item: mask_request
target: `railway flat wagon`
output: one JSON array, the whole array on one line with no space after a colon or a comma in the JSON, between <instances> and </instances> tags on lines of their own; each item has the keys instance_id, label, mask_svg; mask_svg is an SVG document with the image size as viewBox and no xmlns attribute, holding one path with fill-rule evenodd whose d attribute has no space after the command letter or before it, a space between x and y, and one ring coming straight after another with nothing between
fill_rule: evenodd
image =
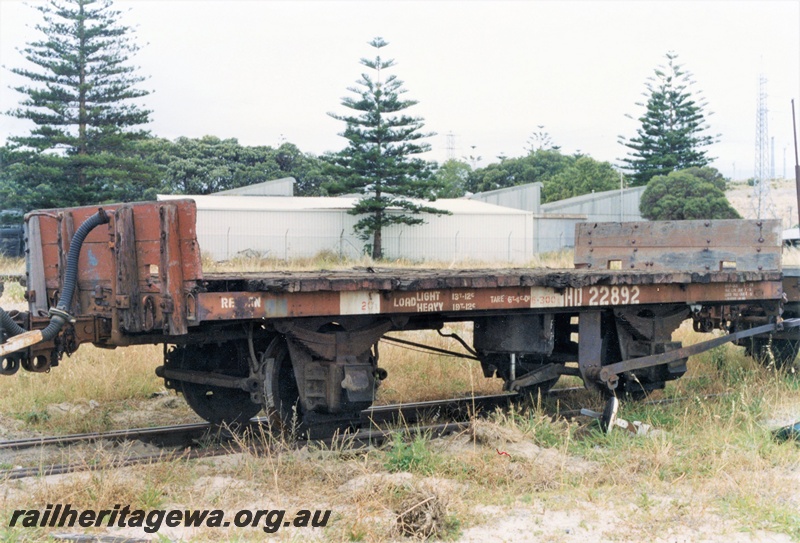
<instances>
[{"instance_id":1,"label":"railway flat wagon","mask_svg":"<svg viewBox=\"0 0 800 543\"><path fill-rule=\"evenodd\" d=\"M600 394L641 396L684 374L688 356L729 341L738 342L757 358L768 350L779 365L797 357L800 296L797 272L782 269L779 221L695 221L579 224L576 229L575 269L428 270L364 268L339 271L204 274L195 231L196 209L191 199L34 211L26 216L28 312L14 314L0 313L2 374L14 374L20 367L33 372L48 371L85 342L108 348L155 343L164 345L163 365L156 370L168 388L179 390L196 413L212 422L242 422L263 408L282 416L355 418L373 402L375 389L387 373L379 365L378 342L392 332L407 330L441 330L446 323L471 322L473 338L452 337L471 356L479 359L486 376L503 379L506 390L524 392L548 389L563 375L574 375ZM672 332L689 318L698 332L714 333L709 341L686 347L672 340Z\"/></svg>"}]
</instances>

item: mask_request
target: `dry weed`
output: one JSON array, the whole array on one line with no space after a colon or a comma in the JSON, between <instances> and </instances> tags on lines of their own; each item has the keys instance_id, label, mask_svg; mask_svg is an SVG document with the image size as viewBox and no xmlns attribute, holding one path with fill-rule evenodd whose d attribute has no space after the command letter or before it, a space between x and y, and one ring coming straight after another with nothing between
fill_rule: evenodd
<instances>
[{"instance_id":1,"label":"dry weed","mask_svg":"<svg viewBox=\"0 0 800 543\"><path fill-rule=\"evenodd\" d=\"M558 269L574 267L572 249L563 251L537 254L530 261L523 263L516 262L471 260L445 261L417 261L405 259L382 260L377 261L366 255L356 259L341 256L331 251L324 251L312 257L286 260L277 258L265 258L257 256L242 256L223 261L215 261L205 253L202 258L202 269L208 273L217 273L295 271L342 270L356 268L377 267L393 269L503 269L511 267L528 268L547 268Z\"/></svg>"},{"instance_id":2,"label":"dry weed","mask_svg":"<svg viewBox=\"0 0 800 543\"><path fill-rule=\"evenodd\" d=\"M401 535L418 539L438 538L446 534L449 528L448 507L447 497L428 485L421 484L406 491L404 498L395 512L396 516L396 529Z\"/></svg>"},{"instance_id":3,"label":"dry weed","mask_svg":"<svg viewBox=\"0 0 800 543\"><path fill-rule=\"evenodd\" d=\"M502 389L502 381L497 378L485 378L479 362L472 360L437 354L411 347L384 342L380 343L380 366L388 370L388 377L377 390L377 404L384 404L476 396L499 393ZM455 341L441 336L434 331L414 331L412 332L393 332L391 336L456 352L464 352L463 348ZM464 324L449 327L469 342L471 338L471 326Z\"/></svg>"},{"instance_id":4,"label":"dry weed","mask_svg":"<svg viewBox=\"0 0 800 543\"><path fill-rule=\"evenodd\" d=\"M13 258L0 254L0 275L21 275L25 273L25 258Z\"/></svg>"}]
</instances>

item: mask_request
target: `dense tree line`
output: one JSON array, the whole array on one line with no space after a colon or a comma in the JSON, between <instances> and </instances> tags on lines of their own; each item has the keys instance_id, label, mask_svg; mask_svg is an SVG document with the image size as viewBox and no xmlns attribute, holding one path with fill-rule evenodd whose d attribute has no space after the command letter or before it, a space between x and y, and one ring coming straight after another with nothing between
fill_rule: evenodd
<instances>
[{"instance_id":1,"label":"dense tree line","mask_svg":"<svg viewBox=\"0 0 800 543\"><path fill-rule=\"evenodd\" d=\"M157 138L140 139L126 148L125 153L111 156L107 154L93 155L81 163L86 181L78 183L74 158L44 153L9 145L0 148L0 198L4 208L33 209L73 206L122 201L152 200L159 194L206 194L286 177L296 178L295 195L318 196L327 194L324 186L333 180L322 158L301 152L294 144L285 143L276 148L265 146L243 146L235 139L221 139L210 135L200 138L179 138L173 141Z\"/></svg>"},{"instance_id":2,"label":"dense tree line","mask_svg":"<svg viewBox=\"0 0 800 543\"><path fill-rule=\"evenodd\" d=\"M323 185L331 179L325 172L326 166L324 161L312 155L302 153L294 144L285 143L276 148L265 146L243 146L235 139L221 139L211 135L196 139L181 137L173 141L152 138L138 143L136 149L139 159L156 170L158 192L168 194L206 194L259 183L285 177L294 177L296 181L295 193L304 196L325 195Z\"/></svg>"}]
</instances>

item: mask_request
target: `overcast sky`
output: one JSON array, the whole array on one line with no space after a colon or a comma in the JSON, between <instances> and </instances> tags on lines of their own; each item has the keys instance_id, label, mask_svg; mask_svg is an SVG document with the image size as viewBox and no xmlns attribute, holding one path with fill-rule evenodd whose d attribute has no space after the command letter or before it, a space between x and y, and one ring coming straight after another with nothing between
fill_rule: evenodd
<instances>
[{"instance_id":1,"label":"overcast sky","mask_svg":"<svg viewBox=\"0 0 800 543\"><path fill-rule=\"evenodd\" d=\"M544 1L290 1L131 0L115 2L142 48L132 61L148 79L140 86L155 92L141 102L152 111L152 134L167 138L213 136L237 138L243 145L277 145L286 140L315 155L344 148L343 125L326 114L347 112L339 103L363 71L358 60L375 52L366 43L378 35L391 43L382 52L397 63L392 72L405 82L406 97L420 102L408 112L423 117L432 136L430 159L442 161L449 157L448 134L453 134L454 157L481 156L483 166L500 156L523 156L530 138L540 124L565 153L582 152L617 165L628 150L618 143L618 136L634 136L638 118L646 80L671 50L694 76L694 89L707 99L711 132L720 135L720 142L709 149L717 169L739 180L753 175L759 75L767 78L770 136L774 137L775 173L793 177L791 99L800 96L800 1L722 1L556 2ZM20 0L0 0L0 66L0 111L17 106L22 96L7 87L20 83L6 68L28 66L17 49L41 36L33 27L41 14ZM27 133L30 125L4 115L0 119L0 140Z\"/></svg>"}]
</instances>

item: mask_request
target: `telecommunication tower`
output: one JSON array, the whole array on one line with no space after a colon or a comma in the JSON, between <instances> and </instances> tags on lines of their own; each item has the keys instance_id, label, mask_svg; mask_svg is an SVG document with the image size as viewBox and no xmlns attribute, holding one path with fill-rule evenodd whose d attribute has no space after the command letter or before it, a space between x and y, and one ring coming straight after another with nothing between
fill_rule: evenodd
<instances>
[{"instance_id":1,"label":"telecommunication tower","mask_svg":"<svg viewBox=\"0 0 800 543\"><path fill-rule=\"evenodd\" d=\"M774 216L774 207L771 201L769 184L771 171L770 150L770 143L768 127L768 114L766 85L767 79L761 74L759 80L756 123L755 154L754 181L752 202L755 214L758 219Z\"/></svg>"},{"instance_id":2,"label":"telecommunication tower","mask_svg":"<svg viewBox=\"0 0 800 543\"><path fill-rule=\"evenodd\" d=\"M451 130L446 137L446 142L447 160L455 160L455 135Z\"/></svg>"}]
</instances>

